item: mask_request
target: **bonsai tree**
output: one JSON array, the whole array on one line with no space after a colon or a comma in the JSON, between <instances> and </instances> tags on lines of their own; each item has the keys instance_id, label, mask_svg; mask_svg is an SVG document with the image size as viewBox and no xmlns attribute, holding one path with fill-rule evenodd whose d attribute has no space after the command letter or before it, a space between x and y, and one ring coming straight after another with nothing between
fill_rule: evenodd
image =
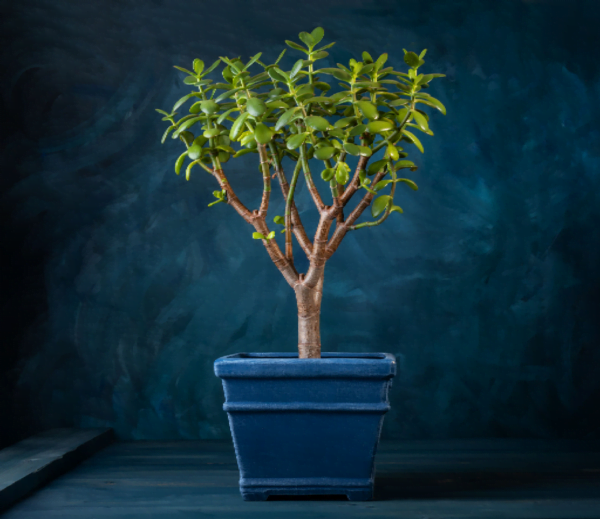
<instances>
[{"instance_id":1,"label":"bonsai tree","mask_svg":"<svg viewBox=\"0 0 600 519\"><path fill-rule=\"evenodd\" d=\"M220 188L213 192L215 199L209 206L230 205L254 230L252 237L261 241L268 254L296 295L298 312L298 358L319 358L321 349L319 322L325 266L348 232L380 225L393 213L404 212L394 201L400 185L416 191L416 183L402 175L403 170L415 171L418 167L406 157L414 146L423 154L423 147L414 130L433 136L425 107L447 112L442 103L424 91L433 79L445 75L419 73L427 50L418 54L404 50L405 73L386 65L387 53L375 58L363 51L361 62L351 58L347 65L337 64L337 68L318 68L316 64L328 56L327 50L335 43L319 46L325 31L319 27L310 32L299 33L301 43L286 41L287 45L302 56L286 72L278 66L285 49L273 64L262 63L260 52L244 63L241 58L222 57L206 69L203 60L194 59L193 70L175 67L187 75L182 81L194 90L177 101L170 112L158 110L169 124L162 138L163 144L169 135L183 142L186 149L175 161L175 171L178 175L186 163L185 174L187 181L195 168L213 176ZM228 161L250 153L258 154L259 173L255 176L263 185L262 201L257 209L249 209L237 195L224 166ZM295 199L299 182L305 182L319 217L314 238L310 239L302 223ZM277 180L286 207L283 215L268 214L273 178ZM310 262L306 273L298 273L294 262L293 235ZM273 224L283 227L283 251L278 243ZM178 118L178 109L192 100L188 115ZM208 78L220 66L223 82ZM291 159L294 168L284 172L285 159ZM372 219L359 220L369 206ZM327 78L340 88L332 87Z\"/></svg>"}]
</instances>

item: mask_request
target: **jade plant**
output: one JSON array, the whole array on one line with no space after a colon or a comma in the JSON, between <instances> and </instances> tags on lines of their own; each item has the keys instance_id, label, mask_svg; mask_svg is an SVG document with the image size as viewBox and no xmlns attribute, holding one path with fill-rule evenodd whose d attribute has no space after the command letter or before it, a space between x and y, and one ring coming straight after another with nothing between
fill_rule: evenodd
<instances>
[{"instance_id":1,"label":"jade plant","mask_svg":"<svg viewBox=\"0 0 600 519\"><path fill-rule=\"evenodd\" d=\"M319 321L325 266L348 232L380 225L393 213L403 213L395 199L402 186L417 191L416 182L403 176L404 170L415 171L418 167L406 157L414 146L423 154L423 146L415 131L432 136L426 107L446 113L444 105L425 91L433 79L445 74L418 72L424 63L425 49L420 54L404 50L405 73L386 65L388 57L385 53L375 59L367 52L362 53L362 60L350 59L348 65L320 68L316 65L329 56L327 51L334 43L320 46L325 31L319 27L299 34L300 43L286 40L287 45L301 56L288 71L279 66L286 48L272 64L263 63L260 52L245 62L240 58L221 57L206 69L203 60L195 59L191 70L175 66L187 76L182 81L194 90L178 100L170 112L157 110L169 124L162 138L163 144L169 135L183 142L186 148L174 163L177 175L185 167L186 180L197 169L213 176L220 188L212 193L216 199L208 206L230 205L254 230L252 237L261 241L272 261L295 292L298 311L298 358L319 358L321 350ZM236 194L225 164L247 154L258 154L257 181L263 184L262 198L258 209L249 209ZM301 220L295 197L299 182L305 182L319 217L314 238L310 239ZM284 215L268 214L274 178L278 183L285 205ZM309 266L304 274L295 267L292 235L308 258ZM189 100L189 115L178 118L178 111ZM222 81L210 79L220 65ZM283 250L277 240L276 226L281 229ZM365 219L363 215L369 206L371 218ZM284 172L291 158L293 167Z\"/></svg>"}]
</instances>

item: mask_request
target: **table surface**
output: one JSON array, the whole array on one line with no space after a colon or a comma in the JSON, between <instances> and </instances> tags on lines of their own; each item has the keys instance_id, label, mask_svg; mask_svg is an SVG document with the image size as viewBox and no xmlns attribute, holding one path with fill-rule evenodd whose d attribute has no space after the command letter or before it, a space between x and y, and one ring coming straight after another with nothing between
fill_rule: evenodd
<instances>
[{"instance_id":1,"label":"table surface","mask_svg":"<svg viewBox=\"0 0 600 519\"><path fill-rule=\"evenodd\" d=\"M211 441L147 442L124 442L111 445L5 512L2 519L64 518L101 519L230 517L288 519L307 517L316 518L353 517L370 518L510 518L600 518L600 443L578 441L492 440L382 442L376 458L375 500L370 502L348 502L345 498L293 499L281 498L264 502L244 502L239 495L237 466L231 442Z\"/></svg>"}]
</instances>

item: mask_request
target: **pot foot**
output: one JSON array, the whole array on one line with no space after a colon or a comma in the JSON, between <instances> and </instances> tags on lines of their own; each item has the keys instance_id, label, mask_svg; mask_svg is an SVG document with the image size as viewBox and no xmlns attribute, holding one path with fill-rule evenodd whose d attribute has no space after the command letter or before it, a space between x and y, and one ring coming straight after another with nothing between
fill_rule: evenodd
<instances>
[{"instance_id":1,"label":"pot foot","mask_svg":"<svg viewBox=\"0 0 600 519\"><path fill-rule=\"evenodd\" d=\"M244 501L266 501L268 498L269 494L265 492L242 492L242 496Z\"/></svg>"},{"instance_id":2,"label":"pot foot","mask_svg":"<svg viewBox=\"0 0 600 519\"><path fill-rule=\"evenodd\" d=\"M373 489L365 489L363 490L353 490L345 492L346 495L349 501L369 501L373 500Z\"/></svg>"}]
</instances>

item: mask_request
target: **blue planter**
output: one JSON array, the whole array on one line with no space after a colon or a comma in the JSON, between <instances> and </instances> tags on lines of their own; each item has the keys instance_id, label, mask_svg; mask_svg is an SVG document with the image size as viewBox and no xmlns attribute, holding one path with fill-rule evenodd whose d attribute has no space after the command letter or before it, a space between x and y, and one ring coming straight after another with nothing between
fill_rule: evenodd
<instances>
[{"instance_id":1,"label":"blue planter","mask_svg":"<svg viewBox=\"0 0 600 519\"><path fill-rule=\"evenodd\" d=\"M385 413L389 410L388 391L396 371L395 356L382 353L323 353L321 359L298 359L295 353L240 353L217 359L214 364L215 374L222 379L225 396L224 410L227 411L240 473L240 490L244 500L266 500L269 495L345 494L349 500L370 500L373 496L375 454Z\"/></svg>"}]
</instances>

